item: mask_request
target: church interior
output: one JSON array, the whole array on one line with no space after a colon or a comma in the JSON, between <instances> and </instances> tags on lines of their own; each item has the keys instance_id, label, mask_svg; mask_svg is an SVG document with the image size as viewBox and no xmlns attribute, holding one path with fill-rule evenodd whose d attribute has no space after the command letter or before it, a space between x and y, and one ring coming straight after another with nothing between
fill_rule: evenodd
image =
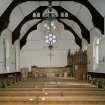
<instances>
[{"instance_id":1,"label":"church interior","mask_svg":"<svg viewBox=\"0 0 105 105\"><path fill-rule=\"evenodd\" d=\"M43 0L0 0L0 105L78 105L105 105L105 26L104 28L105 20L105 0Z\"/></svg>"}]
</instances>

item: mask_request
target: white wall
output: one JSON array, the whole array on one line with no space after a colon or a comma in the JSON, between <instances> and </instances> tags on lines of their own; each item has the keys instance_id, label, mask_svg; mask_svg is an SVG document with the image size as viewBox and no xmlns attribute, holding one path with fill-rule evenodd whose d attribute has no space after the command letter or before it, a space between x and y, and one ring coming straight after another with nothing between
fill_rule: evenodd
<instances>
[{"instance_id":1,"label":"white wall","mask_svg":"<svg viewBox=\"0 0 105 105\"><path fill-rule=\"evenodd\" d=\"M13 45L12 44L12 34L10 30L8 29L7 29L3 31L0 37L0 73L6 73L15 72L19 70L19 62L18 64L19 60L20 57L19 54L20 47L18 46L20 46L19 43L19 40L18 43L17 43ZM16 54L18 55L15 56L15 49L17 53ZM4 46L3 41L4 39L5 44ZM15 59L17 63L17 64L16 66ZM4 52L5 49L5 54ZM16 59L15 58L16 56Z\"/></svg>"},{"instance_id":2,"label":"white wall","mask_svg":"<svg viewBox=\"0 0 105 105\"><path fill-rule=\"evenodd\" d=\"M104 71L105 66L105 62L102 62L102 60L105 55L105 38L103 37L102 37L101 33L98 29L94 28L90 31L91 42L90 40L91 43L88 47L88 72L94 72L101 73L105 73L105 69ZM93 46L94 42L94 41L97 37L98 38L100 39L99 46L99 63L95 69L94 68L94 63L95 65L93 53L94 45Z\"/></svg>"},{"instance_id":3,"label":"white wall","mask_svg":"<svg viewBox=\"0 0 105 105\"><path fill-rule=\"evenodd\" d=\"M3 13L13 0L0 0L0 17Z\"/></svg>"},{"instance_id":4,"label":"white wall","mask_svg":"<svg viewBox=\"0 0 105 105\"><path fill-rule=\"evenodd\" d=\"M105 16L105 0L89 0L87 1L91 1L90 2L96 9L102 16Z\"/></svg>"},{"instance_id":5,"label":"white wall","mask_svg":"<svg viewBox=\"0 0 105 105\"><path fill-rule=\"evenodd\" d=\"M5 59L4 56L4 51L3 44L3 40L0 36L0 74L1 72L5 72L4 69L4 65L5 67L4 62L5 62L4 59Z\"/></svg>"},{"instance_id":6,"label":"white wall","mask_svg":"<svg viewBox=\"0 0 105 105\"><path fill-rule=\"evenodd\" d=\"M20 41L18 39L15 43L15 48L16 48L15 52L16 50L15 56L16 66L16 70L17 72L20 71Z\"/></svg>"},{"instance_id":7,"label":"white wall","mask_svg":"<svg viewBox=\"0 0 105 105\"><path fill-rule=\"evenodd\" d=\"M105 73L105 37L104 37L100 40L99 49L99 65L97 70L95 71L101 73Z\"/></svg>"},{"instance_id":8,"label":"white wall","mask_svg":"<svg viewBox=\"0 0 105 105\"><path fill-rule=\"evenodd\" d=\"M100 30L98 30L98 29L94 27L94 29L93 27L90 31L90 37L91 41L90 39L90 45L88 45L88 72L94 72L101 73L105 73L105 68L104 70L105 66L105 61L104 63L105 57L104 59L105 53L105 39L104 35L101 34ZM93 53L94 46L93 45L95 38L99 38L100 39L99 44L99 64L98 64L96 69L95 70L93 69L94 67L93 68L94 64L94 60ZM105 26L104 29L105 31ZM104 23L105 25L105 22Z\"/></svg>"}]
</instances>

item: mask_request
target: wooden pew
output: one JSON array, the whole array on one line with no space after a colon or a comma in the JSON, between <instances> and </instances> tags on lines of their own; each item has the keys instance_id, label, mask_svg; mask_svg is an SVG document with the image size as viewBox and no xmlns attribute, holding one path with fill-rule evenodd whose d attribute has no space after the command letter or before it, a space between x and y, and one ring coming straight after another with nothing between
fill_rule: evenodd
<instances>
[{"instance_id":1,"label":"wooden pew","mask_svg":"<svg viewBox=\"0 0 105 105\"><path fill-rule=\"evenodd\" d=\"M10 90L12 91L0 91L0 96L73 96L71 95L76 96L83 96L84 94L84 96L88 95L99 96L105 96L105 92L101 91L96 90L98 91L93 91L85 90L87 91L83 90L79 91L75 90L71 91L14 91Z\"/></svg>"},{"instance_id":2,"label":"wooden pew","mask_svg":"<svg viewBox=\"0 0 105 105\"><path fill-rule=\"evenodd\" d=\"M105 93L104 89L99 89L90 84L84 83L85 82L74 81L70 82L72 81L61 80L60 82L54 81L48 81L48 80L43 82L38 80L37 81L33 80L34 81L26 81L20 82L11 87L11 86L7 88L1 89L0 90L0 105L36 105L34 104L43 105L105 105Z\"/></svg>"},{"instance_id":3,"label":"wooden pew","mask_svg":"<svg viewBox=\"0 0 105 105\"><path fill-rule=\"evenodd\" d=\"M55 105L53 104L57 103L55 104L60 105L62 103L63 105L68 104L72 105L70 104L73 103L71 104L76 105L78 103L81 105L87 105L85 104L89 105L92 104L90 105L94 104L98 105L102 105L101 103L105 104L105 97L95 96L71 96L67 97L4 97L6 98L0 97L0 104L3 105L4 102L4 105L11 105L7 103L10 102L11 104L12 105L15 103L15 105L18 105L17 102L21 102L22 104L20 105L24 105L24 102L30 102L29 105L32 105L33 102L33 104L37 104L37 103L41 105L46 105L46 103L50 105L51 104ZM33 100L30 100L31 99Z\"/></svg>"}]
</instances>

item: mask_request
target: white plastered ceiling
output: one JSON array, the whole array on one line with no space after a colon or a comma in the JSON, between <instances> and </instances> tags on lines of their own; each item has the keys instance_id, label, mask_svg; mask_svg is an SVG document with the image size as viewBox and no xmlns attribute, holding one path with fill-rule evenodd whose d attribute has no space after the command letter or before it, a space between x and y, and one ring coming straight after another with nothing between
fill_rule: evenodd
<instances>
[{"instance_id":1,"label":"white plastered ceiling","mask_svg":"<svg viewBox=\"0 0 105 105\"><path fill-rule=\"evenodd\" d=\"M0 0L0 16L1 16L10 4L13 0Z\"/></svg>"},{"instance_id":2,"label":"white plastered ceiling","mask_svg":"<svg viewBox=\"0 0 105 105\"><path fill-rule=\"evenodd\" d=\"M89 0L89 1L97 10L97 12L98 10L100 14L104 17L105 17L105 0Z\"/></svg>"},{"instance_id":3,"label":"white plastered ceiling","mask_svg":"<svg viewBox=\"0 0 105 105\"><path fill-rule=\"evenodd\" d=\"M67 10L72 14L77 17L88 30L90 30L94 27L92 22L92 18L91 14L87 8L81 4L73 1L60 1L62 2L56 1L58 2L53 2L53 5L58 6L60 5L61 6ZM39 6L41 5L42 6L48 6L48 2L42 2L34 1L36 2L32 1L29 1L25 2L15 7L10 16L10 20L9 18L10 22L8 27L9 31L10 29L12 33L14 30L23 19L26 16L34 10ZM0 15L4 14L3 13L12 1L13 0L0 0ZM91 2L96 4L93 5L97 7L96 8L97 10L98 8L99 12L101 7L101 12L103 8L103 13L105 9L105 7L103 7L103 5L100 7L100 4L102 4L104 3L104 0L100 0L100 2L97 0L88 0ZM78 25L75 24L75 22L71 25L73 26L75 31L76 31L79 36L81 32L80 29L79 31ZM26 32L28 28L24 28L24 32L25 34L25 30ZM27 24L27 27L29 27L29 24ZM23 36L23 33L22 34Z\"/></svg>"},{"instance_id":4,"label":"white plastered ceiling","mask_svg":"<svg viewBox=\"0 0 105 105\"><path fill-rule=\"evenodd\" d=\"M68 26L70 26L73 30L74 31L75 31L80 38L82 38L81 31L81 30L78 24L75 22L71 20L65 19L59 19L62 21L66 24L68 24Z\"/></svg>"},{"instance_id":5,"label":"white plastered ceiling","mask_svg":"<svg viewBox=\"0 0 105 105\"><path fill-rule=\"evenodd\" d=\"M100 13L102 16L105 16L105 0L88 0ZM4 14L3 13L13 0L0 0L0 15ZM53 2L53 5L59 5L63 2L59 3L61 2ZM71 5L74 9L71 10L75 11L75 9L73 5ZM43 5L43 3L39 3L42 5ZM48 4L47 2L46 5ZM79 3L78 6L79 8ZM33 3L33 5L34 5L34 4ZM27 5L26 6L27 8ZM25 14L25 11L24 12ZM75 13L75 12L74 11L74 13Z\"/></svg>"},{"instance_id":6,"label":"white plastered ceiling","mask_svg":"<svg viewBox=\"0 0 105 105\"><path fill-rule=\"evenodd\" d=\"M34 19L32 20L31 20L25 23L21 29L20 34L21 34L20 39L23 37L30 28L40 21L40 19Z\"/></svg>"}]
</instances>

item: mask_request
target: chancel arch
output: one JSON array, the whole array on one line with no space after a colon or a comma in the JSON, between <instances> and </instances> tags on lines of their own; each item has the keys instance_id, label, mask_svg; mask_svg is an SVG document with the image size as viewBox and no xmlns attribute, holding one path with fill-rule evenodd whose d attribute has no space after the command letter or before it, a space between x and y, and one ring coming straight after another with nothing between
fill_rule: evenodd
<instances>
[{"instance_id":1,"label":"chancel arch","mask_svg":"<svg viewBox=\"0 0 105 105\"><path fill-rule=\"evenodd\" d=\"M26 44L27 38L29 34L32 30L36 30L37 29L37 25L43 21L44 20L39 20L36 24L31 27L22 37L21 35L20 42L20 49Z\"/></svg>"},{"instance_id":2,"label":"chancel arch","mask_svg":"<svg viewBox=\"0 0 105 105\"><path fill-rule=\"evenodd\" d=\"M80 48L78 44L76 44L75 39L75 38L72 32L69 31L71 30L65 30L64 25L61 23L59 22L57 23L59 27L57 29L58 31L53 34L55 34L57 39L56 38L56 42L53 46L53 49L51 51L51 57L50 55L50 51L48 46L45 42L45 38L44 40L45 34L40 31L42 29L39 27L42 27L43 23L39 23L36 27L31 28L30 32L27 35L26 41L27 40L25 45L22 47L20 55L21 57L21 61L22 63L25 58L29 60L25 60L24 64L20 66L27 65L29 65L30 62L32 66L33 65L36 64L37 66L44 67L48 66L49 67L57 67L66 65L67 60L66 58L68 50L71 49L71 51L77 50L77 52ZM43 58L43 56L46 60L46 62L44 62L41 58ZM24 36L21 40L22 43L24 39ZM30 57L27 56L27 54L29 54L30 52ZM63 61L60 59L64 59ZM47 65L46 63L47 61ZM35 29L36 28L38 29ZM32 55L34 56L31 56ZM32 59L34 60L31 60Z\"/></svg>"},{"instance_id":3,"label":"chancel arch","mask_svg":"<svg viewBox=\"0 0 105 105\"><path fill-rule=\"evenodd\" d=\"M29 32L30 33L32 31L37 29L37 25L44 20L38 20L40 21L35 24L34 22L35 26L34 24L25 34L22 35L24 36L20 36L20 48L22 48L24 44L25 46L26 42ZM66 29L72 32L75 38L75 42L81 47L82 47L81 42L82 44L82 40L81 39L73 29L64 23L62 21L58 20L59 22L63 23L64 27L64 29ZM41 31L43 31L43 28L44 24L42 24L41 29L42 27Z\"/></svg>"}]
</instances>

